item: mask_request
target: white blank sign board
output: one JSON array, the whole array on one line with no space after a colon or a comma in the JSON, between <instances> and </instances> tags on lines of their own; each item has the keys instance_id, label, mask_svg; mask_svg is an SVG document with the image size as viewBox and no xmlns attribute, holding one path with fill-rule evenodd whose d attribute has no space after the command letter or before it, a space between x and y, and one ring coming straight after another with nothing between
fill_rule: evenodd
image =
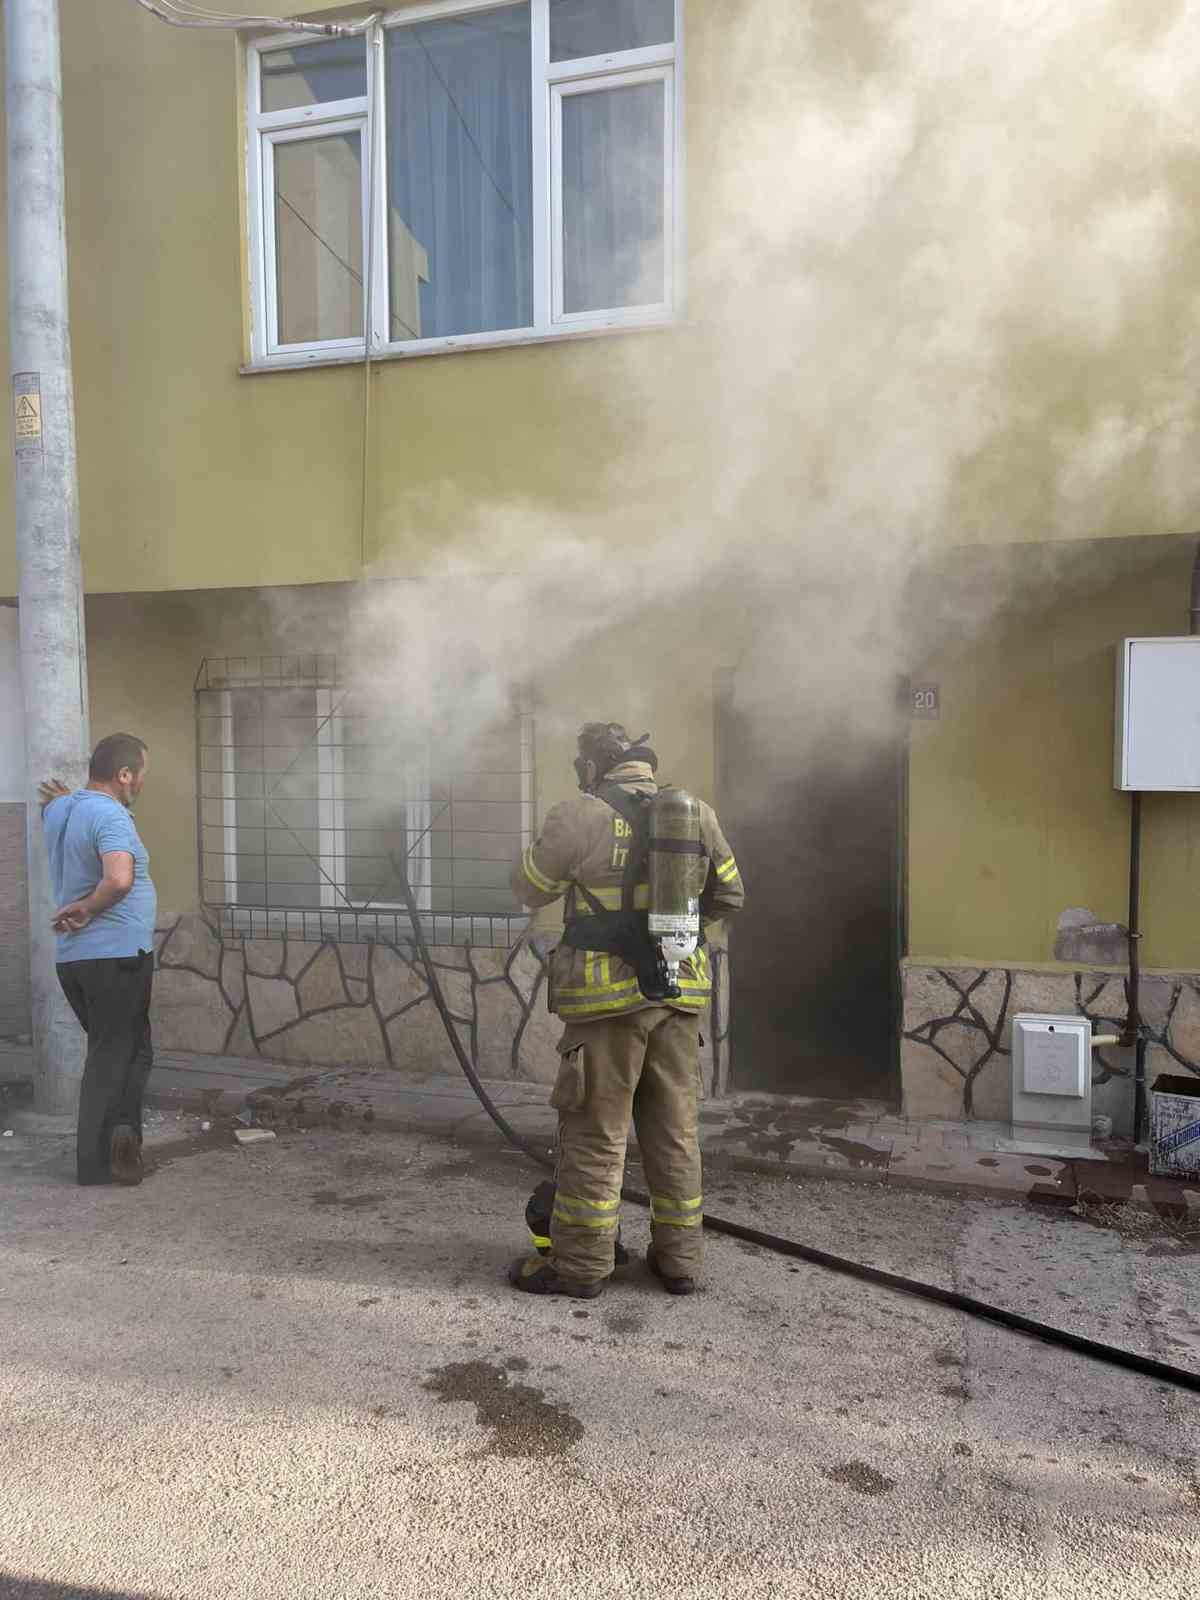
<instances>
[{"instance_id":1,"label":"white blank sign board","mask_svg":"<svg viewBox=\"0 0 1200 1600\"><path fill-rule=\"evenodd\" d=\"M1120 642L1117 655L1115 750L1115 784L1118 789L1154 792L1200 792L1200 636L1132 638Z\"/></svg>"}]
</instances>

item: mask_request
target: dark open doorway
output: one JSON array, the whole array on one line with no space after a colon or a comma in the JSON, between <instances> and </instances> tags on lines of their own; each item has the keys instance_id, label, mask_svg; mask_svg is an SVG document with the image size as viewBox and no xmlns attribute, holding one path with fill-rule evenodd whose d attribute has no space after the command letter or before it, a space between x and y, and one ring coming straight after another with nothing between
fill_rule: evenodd
<instances>
[{"instance_id":1,"label":"dark open doorway","mask_svg":"<svg viewBox=\"0 0 1200 1600\"><path fill-rule=\"evenodd\" d=\"M735 680L728 681L718 701L719 810L747 886L747 907L737 921L732 952L731 1081L733 1089L822 1097L898 1100L897 1022L902 944L901 848L907 761L906 725L886 713L880 720L884 730L848 754L844 731L829 726L787 735L739 712Z\"/></svg>"}]
</instances>

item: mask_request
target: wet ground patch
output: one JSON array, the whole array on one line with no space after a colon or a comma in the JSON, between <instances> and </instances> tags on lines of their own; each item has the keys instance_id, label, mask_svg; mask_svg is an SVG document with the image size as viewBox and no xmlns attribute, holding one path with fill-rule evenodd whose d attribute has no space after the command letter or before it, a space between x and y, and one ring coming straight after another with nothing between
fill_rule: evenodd
<instances>
[{"instance_id":1,"label":"wet ground patch","mask_svg":"<svg viewBox=\"0 0 1200 1600\"><path fill-rule=\"evenodd\" d=\"M478 1163L470 1159L461 1158L436 1161L423 1168L421 1176L424 1180L434 1182L445 1180L454 1180L477 1175Z\"/></svg>"},{"instance_id":2,"label":"wet ground patch","mask_svg":"<svg viewBox=\"0 0 1200 1600\"><path fill-rule=\"evenodd\" d=\"M334 1206L347 1210L356 1210L383 1204L388 1198L384 1193L372 1193L357 1195L343 1195L332 1189L322 1189L312 1193L310 1197L314 1206Z\"/></svg>"},{"instance_id":3,"label":"wet ground patch","mask_svg":"<svg viewBox=\"0 0 1200 1600\"><path fill-rule=\"evenodd\" d=\"M832 1481L867 1496L879 1496L892 1492L897 1483L862 1461L854 1460L823 1471L824 1475Z\"/></svg>"},{"instance_id":4,"label":"wet ground patch","mask_svg":"<svg viewBox=\"0 0 1200 1600\"><path fill-rule=\"evenodd\" d=\"M606 1328L612 1333L619 1335L627 1335L639 1333L645 1325L642 1317L630 1312L614 1312L606 1314L604 1319Z\"/></svg>"},{"instance_id":5,"label":"wet ground patch","mask_svg":"<svg viewBox=\"0 0 1200 1600\"><path fill-rule=\"evenodd\" d=\"M434 1370L423 1387L445 1404L466 1403L474 1404L478 1423L492 1431L492 1437L478 1455L531 1459L542 1459L564 1456L583 1438L584 1428L565 1406L547 1400L543 1391L525 1384L512 1382L504 1368L482 1361L450 1363Z\"/></svg>"}]
</instances>

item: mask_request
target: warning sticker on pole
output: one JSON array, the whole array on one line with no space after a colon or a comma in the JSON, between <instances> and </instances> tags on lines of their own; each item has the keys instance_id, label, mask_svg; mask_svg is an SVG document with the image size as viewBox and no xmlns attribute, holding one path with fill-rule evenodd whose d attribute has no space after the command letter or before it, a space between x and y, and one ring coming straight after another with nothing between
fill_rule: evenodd
<instances>
[{"instance_id":1,"label":"warning sticker on pole","mask_svg":"<svg viewBox=\"0 0 1200 1600\"><path fill-rule=\"evenodd\" d=\"M43 453L42 397L40 387L40 375L36 373L15 374L13 381L14 405L14 450L18 460L33 457L41 457Z\"/></svg>"}]
</instances>

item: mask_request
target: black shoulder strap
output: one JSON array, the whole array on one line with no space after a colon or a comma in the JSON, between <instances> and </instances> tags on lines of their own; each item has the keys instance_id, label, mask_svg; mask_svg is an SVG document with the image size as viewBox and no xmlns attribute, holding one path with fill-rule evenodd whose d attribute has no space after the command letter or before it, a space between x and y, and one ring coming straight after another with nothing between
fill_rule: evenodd
<instances>
[{"instance_id":1,"label":"black shoulder strap","mask_svg":"<svg viewBox=\"0 0 1200 1600\"><path fill-rule=\"evenodd\" d=\"M639 818L643 816L646 804L651 797L637 791L631 792L614 783L606 783L599 786L594 792L596 796L615 810L632 826L636 827Z\"/></svg>"},{"instance_id":2,"label":"black shoulder strap","mask_svg":"<svg viewBox=\"0 0 1200 1600\"><path fill-rule=\"evenodd\" d=\"M595 791L599 797L616 810L631 827L632 837L625 864L622 882L622 913L632 913L635 908L635 889L645 871L648 852L649 828L648 804L651 797L639 791L629 791L617 784L603 784Z\"/></svg>"},{"instance_id":3,"label":"black shoulder strap","mask_svg":"<svg viewBox=\"0 0 1200 1600\"><path fill-rule=\"evenodd\" d=\"M577 880L573 880L573 886L582 896L589 907L593 915L603 916L608 911L595 896L591 893L587 887Z\"/></svg>"},{"instance_id":4,"label":"black shoulder strap","mask_svg":"<svg viewBox=\"0 0 1200 1600\"><path fill-rule=\"evenodd\" d=\"M622 912L631 912L634 908L635 891L640 873L644 867L648 846L648 820L647 803L651 797L637 791L631 792L614 783L601 784L593 793L627 821L632 829L632 841L626 860L622 882ZM594 915L605 915L607 910L583 884L575 881L574 887L578 890Z\"/></svg>"}]
</instances>

